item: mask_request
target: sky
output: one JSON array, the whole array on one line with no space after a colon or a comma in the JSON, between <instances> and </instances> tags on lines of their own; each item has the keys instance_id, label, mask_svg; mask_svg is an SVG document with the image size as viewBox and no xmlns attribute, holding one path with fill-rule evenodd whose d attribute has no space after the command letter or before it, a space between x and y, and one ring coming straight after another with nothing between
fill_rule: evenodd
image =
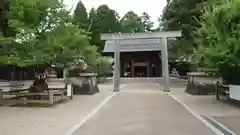
<instances>
[{"instance_id":1,"label":"sky","mask_svg":"<svg viewBox=\"0 0 240 135\"><path fill-rule=\"evenodd\" d=\"M87 9L88 13L91 8L96 8L100 5L105 4L109 6L109 8L113 9L118 12L118 13L120 16L121 17L126 13L131 10L138 14L139 15L141 15L141 13L146 12L151 16L151 20L154 22L156 27L158 25L156 24L159 16L161 15L162 11L166 4L166 0L82 0L82 1ZM66 4L69 10L70 8L71 10L72 5L74 5L74 9L79 0L64 0L64 4Z\"/></svg>"}]
</instances>

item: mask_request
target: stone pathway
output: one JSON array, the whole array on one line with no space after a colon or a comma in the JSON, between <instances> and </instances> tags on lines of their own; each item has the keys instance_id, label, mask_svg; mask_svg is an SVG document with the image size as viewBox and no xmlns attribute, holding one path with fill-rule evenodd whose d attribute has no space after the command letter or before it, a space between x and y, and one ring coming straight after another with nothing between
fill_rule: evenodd
<instances>
[{"instance_id":1,"label":"stone pathway","mask_svg":"<svg viewBox=\"0 0 240 135\"><path fill-rule=\"evenodd\" d=\"M213 135L214 133L176 101L167 93L161 92L158 86L154 83L130 83L124 85L121 92L118 93L114 96L97 112L89 119L83 124L79 125L79 128L72 134L75 135L137 135L202 135Z\"/></svg>"}]
</instances>

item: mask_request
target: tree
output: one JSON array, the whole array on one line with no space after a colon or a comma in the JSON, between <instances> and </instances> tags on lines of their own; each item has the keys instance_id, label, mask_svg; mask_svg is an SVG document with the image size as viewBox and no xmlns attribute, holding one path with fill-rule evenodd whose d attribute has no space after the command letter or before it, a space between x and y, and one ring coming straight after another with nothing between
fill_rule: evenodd
<instances>
[{"instance_id":1,"label":"tree","mask_svg":"<svg viewBox=\"0 0 240 135\"><path fill-rule=\"evenodd\" d=\"M152 27L153 29L153 24L154 24L151 20L151 19L150 15L146 12L143 12L141 16L140 17L143 25L146 32L153 31L153 30Z\"/></svg>"},{"instance_id":2,"label":"tree","mask_svg":"<svg viewBox=\"0 0 240 135\"><path fill-rule=\"evenodd\" d=\"M188 58L190 54L191 55L192 55L194 47L196 47L197 46L195 40L197 28L200 28L199 19L202 14L202 10L208 0L190 0L192 1L184 0L172 0L167 3L160 20L160 26L162 30L166 31L177 30L181 30L182 32L182 37L178 38L178 42L173 45L172 48L169 48L170 53L175 55L173 59L177 59L181 57L184 58Z\"/></svg>"},{"instance_id":3,"label":"tree","mask_svg":"<svg viewBox=\"0 0 240 135\"><path fill-rule=\"evenodd\" d=\"M82 2L83 1L79 1L74 12L73 19L74 21L73 22L78 25L79 25L79 28L81 28L85 30L88 30L89 25L88 14L84 5Z\"/></svg>"},{"instance_id":4,"label":"tree","mask_svg":"<svg viewBox=\"0 0 240 135\"><path fill-rule=\"evenodd\" d=\"M79 27L72 24L68 24L70 25L64 27L60 27L56 29L50 33L49 34L53 36L56 40L56 47L59 43L61 45L58 49L57 51L55 48L55 58L53 62L56 64L57 63L63 64L67 67L69 67L76 64L76 61L80 60L78 59L84 60L87 64L90 63L94 62L94 59L90 60L84 58L88 56L88 55L92 55L92 53L96 53L93 51L89 53L85 53L88 49L89 46L91 46L89 42L88 37L87 35L82 34L81 29L77 28ZM65 38L62 38L63 32L64 34Z\"/></svg>"},{"instance_id":5,"label":"tree","mask_svg":"<svg viewBox=\"0 0 240 135\"><path fill-rule=\"evenodd\" d=\"M13 31L14 30L10 28L8 24L8 17L7 17L9 9L9 0L0 0L0 35L5 36L3 37L8 37L13 35L16 33Z\"/></svg>"},{"instance_id":6,"label":"tree","mask_svg":"<svg viewBox=\"0 0 240 135\"><path fill-rule=\"evenodd\" d=\"M118 16L116 12L117 11L115 11L111 9L106 5L100 5L97 10L96 13L96 19L98 20L100 28L100 31L103 33L110 33L119 32L120 30L120 25L118 20Z\"/></svg>"},{"instance_id":7,"label":"tree","mask_svg":"<svg viewBox=\"0 0 240 135\"><path fill-rule=\"evenodd\" d=\"M3 35L4 31L4 30L6 26L6 13L7 9L6 8L8 7L7 2L6 0L2 0L0 3L0 30Z\"/></svg>"},{"instance_id":8,"label":"tree","mask_svg":"<svg viewBox=\"0 0 240 135\"><path fill-rule=\"evenodd\" d=\"M50 37L46 36L49 33L56 28L65 23L65 20L62 20L65 15L61 6L58 2L53 0L49 1L41 1L35 0L31 1L21 0L11 0L9 7L10 7L8 15L8 21L9 27L13 28L16 32L16 35L12 36L12 41L11 45L7 49L9 54L8 57L8 64L12 64L20 66L24 66L33 64L46 62L48 63L53 60L54 56L54 48L52 44L46 44L50 42ZM58 18L61 17L61 19Z\"/></svg>"},{"instance_id":9,"label":"tree","mask_svg":"<svg viewBox=\"0 0 240 135\"><path fill-rule=\"evenodd\" d=\"M12 33L9 35L3 34L4 37L0 37L0 54L1 52L0 61L1 64L9 64L23 67L32 65L51 64L60 64L69 67L76 64L80 59L85 61L89 65L95 66L99 55L96 51L96 47L90 45L87 34L82 34L86 31L78 27L80 25L76 25L72 22L72 18L66 10L62 3L58 0L11 0L7 5L8 9L6 18L7 22L6 33ZM40 84L36 84L41 78L36 78L33 84L36 87L48 86L45 81ZM38 71L36 72L43 72L48 67L44 67L44 70ZM35 88L31 88L30 90L35 90Z\"/></svg>"},{"instance_id":10,"label":"tree","mask_svg":"<svg viewBox=\"0 0 240 135\"><path fill-rule=\"evenodd\" d=\"M143 32L145 31L145 27L142 23L141 19L137 14L132 11L130 11L126 13L123 17L120 22L121 24L122 29L121 32L128 33L139 32Z\"/></svg>"},{"instance_id":11,"label":"tree","mask_svg":"<svg viewBox=\"0 0 240 135\"><path fill-rule=\"evenodd\" d=\"M91 8L91 9L88 16L90 17L88 18L90 23L90 27L93 23L93 21L96 21L96 11L94 8ZM97 23L98 22L96 22L96 23Z\"/></svg>"},{"instance_id":12,"label":"tree","mask_svg":"<svg viewBox=\"0 0 240 135\"><path fill-rule=\"evenodd\" d=\"M98 75L98 79L107 77L108 74L112 72L112 62L106 57L100 57L98 58L97 59L97 65L96 72Z\"/></svg>"},{"instance_id":13,"label":"tree","mask_svg":"<svg viewBox=\"0 0 240 135\"><path fill-rule=\"evenodd\" d=\"M240 25L239 27L240 19L240 0L235 0L229 1L227 0L220 4L215 5L208 9L206 9L204 13L200 22L201 26L198 32L198 40L199 46L195 53L197 54L199 60L203 63L205 67L208 67L217 69L217 73L225 80L227 84L240 84L239 80L240 66L240 48L239 44L240 38Z\"/></svg>"},{"instance_id":14,"label":"tree","mask_svg":"<svg viewBox=\"0 0 240 135\"><path fill-rule=\"evenodd\" d=\"M92 8L89 13L89 23L90 21L89 31L91 32L90 37L91 37L90 42L93 45L95 45L99 47L99 52L101 52L103 48L102 46L101 48L101 38L100 36L101 34L99 21L97 19L96 10L93 8Z\"/></svg>"},{"instance_id":15,"label":"tree","mask_svg":"<svg viewBox=\"0 0 240 135\"><path fill-rule=\"evenodd\" d=\"M37 64L43 64L47 63L50 64L59 62L67 66L72 63L74 63L77 59L81 59L86 47L90 45L88 41L88 37L82 34L83 29L80 29L71 22L71 17L64 7L62 3L57 0L30 0L32 1L24 0L11 0L9 5L8 22L9 27L15 30L16 34L10 37L10 41L4 44L0 44L5 53L1 57L0 62L4 64L11 64L19 66L25 66Z\"/></svg>"},{"instance_id":16,"label":"tree","mask_svg":"<svg viewBox=\"0 0 240 135\"><path fill-rule=\"evenodd\" d=\"M89 14L90 26L89 28L91 33L91 41L90 39L91 44L96 45L98 48L98 52L100 52L101 53L104 47L104 43L106 42L100 40L101 33L114 33L119 32L121 27L120 26L118 19L118 15L117 15L116 11L115 11L111 9L106 5L100 5L95 12L94 8L93 10L92 8Z\"/></svg>"}]
</instances>

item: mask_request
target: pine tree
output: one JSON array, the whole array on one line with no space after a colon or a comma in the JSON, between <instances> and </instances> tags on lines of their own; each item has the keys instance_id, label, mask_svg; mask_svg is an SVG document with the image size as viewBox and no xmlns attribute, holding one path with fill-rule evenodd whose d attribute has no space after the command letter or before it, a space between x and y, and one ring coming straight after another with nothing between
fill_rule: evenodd
<instances>
[{"instance_id":1,"label":"pine tree","mask_svg":"<svg viewBox=\"0 0 240 135\"><path fill-rule=\"evenodd\" d=\"M154 24L151 20L151 19L150 15L146 12L143 12L141 18L140 16L143 25L145 29L146 32L153 31L152 28L153 28L153 24Z\"/></svg>"},{"instance_id":2,"label":"pine tree","mask_svg":"<svg viewBox=\"0 0 240 135\"><path fill-rule=\"evenodd\" d=\"M9 10L9 1L7 0L0 0L0 35L2 34L4 36L9 36L10 33L8 31L9 27L8 29L8 22L7 13Z\"/></svg>"},{"instance_id":3,"label":"pine tree","mask_svg":"<svg viewBox=\"0 0 240 135\"><path fill-rule=\"evenodd\" d=\"M85 30L88 30L89 25L88 14L84 5L82 2L83 1L79 1L74 12L74 18L73 16L74 23L78 25L80 29L81 28Z\"/></svg>"},{"instance_id":4,"label":"pine tree","mask_svg":"<svg viewBox=\"0 0 240 135\"><path fill-rule=\"evenodd\" d=\"M120 28L120 26L118 18L116 11L111 9L106 5L100 5L97 10L96 12L96 16L99 23L101 32L106 33L112 33L119 32Z\"/></svg>"},{"instance_id":5,"label":"pine tree","mask_svg":"<svg viewBox=\"0 0 240 135\"><path fill-rule=\"evenodd\" d=\"M141 19L135 12L131 11L127 12L121 20L121 24L122 28L121 31L125 33L143 32L144 30L144 25L142 23Z\"/></svg>"},{"instance_id":6,"label":"pine tree","mask_svg":"<svg viewBox=\"0 0 240 135\"><path fill-rule=\"evenodd\" d=\"M100 33L101 33L100 28L99 22L98 21L96 17L97 17L96 14L96 10L93 8L92 8L89 13L89 20L90 24L88 32L89 31L91 32L90 36L91 36L90 42L92 45L96 45L96 46L100 47L99 44L101 44ZM101 47L100 49L99 47L99 51L103 48Z\"/></svg>"},{"instance_id":7,"label":"pine tree","mask_svg":"<svg viewBox=\"0 0 240 135\"><path fill-rule=\"evenodd\" d=\"M89 27L91 34L91 41L90 39L91 44L95 45L97 46L99 50L97 51L102 52L104 47L104 43L100 38L101 33L115 33L120 31L120 25L116 11L115 11L111 9L106 5L101 5L96 9L98 10L92 9L91 10L89 14L90 28Z\"/></svg>"}]
</instances>

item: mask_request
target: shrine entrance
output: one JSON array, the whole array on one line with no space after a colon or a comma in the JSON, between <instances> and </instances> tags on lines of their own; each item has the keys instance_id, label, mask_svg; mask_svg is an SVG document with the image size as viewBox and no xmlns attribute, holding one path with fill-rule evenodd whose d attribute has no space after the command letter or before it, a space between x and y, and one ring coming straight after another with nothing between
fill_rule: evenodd
<instances>
[{"instance_id":1,"label":"shrine entrance","mask_svg":"<svg viewBox=\"0 0 240 135\"><path fill-rule=\"evenodd\" d=\"M104 47L104 52L114 52L114 79L113 77L114 83L114 92L116 92L120 90L120 86L121 66L121 58L120 53L133 52L151 52L155 51L160 52L161 56L157 56L157 57L161 57L161 63L156 62L158 63L151 64L148 62L135 62L133 57L132 59L131 57L131 66L128 64L127 65L126 67L124 63L124 66L132 76L149 76L150 74L150 69L155 71L152 72L156 74L156 64L161 65L162 73L164 84L163 92L170 92L169 79L169 70L168 55L168 51L167 42L168 38L173 38L182 36L181 35L181 31L169 31L168 32L164 32L142 33L126 33L106 34L102 34L101 37L102 40L106 40L105 49ZM129 63L129 58L128 61L127 63Z\"/></svg>"},{"instance_id":2,"label":"shrine entrance","mask_svg":"<svg viewBox=\"0 0 240 135\"><path fill-rule=\"evenodd\" d=\"M132 61L133 71L132 69L133 75L133 77L149 77L149 61L145 59L133 59Z\"/></svg>"},{"instance_id":3,"label":"shrine entrance","mask_svg":"<svg viewBox=\"0 0 240 135\"><path fill-rule=\"evenodd\" d=\"M134 69L135 73L134 71L134 77L148 77L149 75L147 71L148 71L148 67L146 66L135 66Z\"/></svg>"},{"instance_id":4,"label":"shrine entrance","mask_svg":"<svg viewBox=\"0 0 240 135\"><path fill-rule=\"evenodd\" d=\"M161 59L159 56L161 55L161 51L139 51L137 52L121 52L120 61L120 77L132 77L130 78L139 77L162 77L162 72ZM109 52L112 54L115 52ZM107 47L106 45L105 47Z\"/></svg>"}]
</instances>

